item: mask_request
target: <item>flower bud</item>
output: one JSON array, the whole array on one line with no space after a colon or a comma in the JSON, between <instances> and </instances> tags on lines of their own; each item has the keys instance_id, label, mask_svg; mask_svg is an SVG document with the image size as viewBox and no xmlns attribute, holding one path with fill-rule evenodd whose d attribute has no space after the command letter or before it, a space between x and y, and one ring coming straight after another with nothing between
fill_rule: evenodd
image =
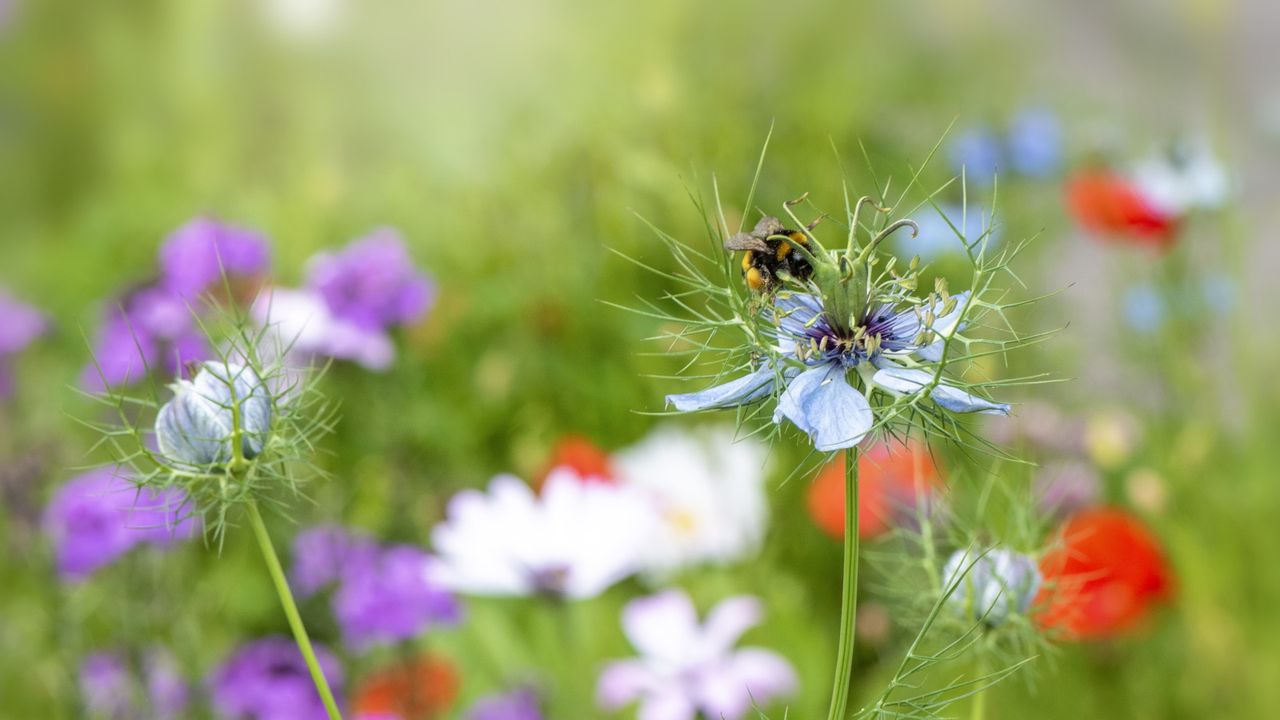
<instances>
[{"instance_id":1,"label":"flower bud","mask_svg":"<svg viewBox=\"0 0 1280 720\"><path fill-rule=\"evenodd\" d=\"M967 549L954 552L942 570L944 590L957 585L947 600L955 609L975 620L982 620L992 628L1003 624L1011 612L1025 613L1039 590L1042 579L1037 563L1028 556L1006 549L996 548L978 558Z\"/></svg>"},{"instance_id":2,"label":"flower bud","mask_svg":"<svg viewBox=\"0 0 1280 720\"><path fill-rule=\"evenodd\" d=\"M173 386L175 397L161 408L156 421L156 434L161 453L170 461L184 465L203 467L229 463L234 457L232 442L238 424L241 435L241 454L246 459L252 459L262 452L273 416L271 395L256 372L249 367L219 362L205 362L192 381L181 380Z\"/></svg>"}]
</instances>

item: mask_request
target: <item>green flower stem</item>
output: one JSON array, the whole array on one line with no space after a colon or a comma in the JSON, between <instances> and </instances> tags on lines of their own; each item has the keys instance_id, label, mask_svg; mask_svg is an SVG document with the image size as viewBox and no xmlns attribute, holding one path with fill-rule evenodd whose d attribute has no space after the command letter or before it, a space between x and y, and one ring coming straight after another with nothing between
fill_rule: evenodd
<instances>
[{"instance_id":1,"label":"green flower stem","mask_svg":"<svg viewBox=\"0 0 1280 720\"><path fill-rule=\"evenodd\" d=\"M855 644L855 623L857 595L859 525L858 512L858 454L855 447L845 450L845 510L844 561L842 591L841 616L833 690L827 720L846 720Z\"/></svg>"},{"instance_id":2,"label":"green flower stem","mask_svg":"<svg viewBox=\"0 0 1280 720\"><path fill-rule=\"evenodd\" d=\"M981 690L974 695L971 707L971 720L984 720L985 716L986 697L989 687ZM977 663L976 677L981 678L985 676L986 672L986 666L980 654Z\"/></svg>"},{"instance_id":3,"label":"green flower stem","mask_svg":"<svg viewBox=\"0 0 1280 720\"><path fill-rule=\"evenodd\" d=\"M342 716L315 654L279 560L277 556L256 502L250 501L247 505L255 535L299 649L303 655L315 685L325 706L330 720L342 720Z\"/></svg>"}]
</instances>

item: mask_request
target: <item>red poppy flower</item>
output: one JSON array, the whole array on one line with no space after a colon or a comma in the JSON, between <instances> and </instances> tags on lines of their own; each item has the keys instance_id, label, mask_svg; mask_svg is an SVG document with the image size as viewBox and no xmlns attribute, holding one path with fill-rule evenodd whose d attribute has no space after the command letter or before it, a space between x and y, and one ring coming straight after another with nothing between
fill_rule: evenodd
<instances>
[{"instance_id":1,"label":"red poppy flower","mask_svg":"<svg viewBox=\"0 0 1280 720\"><path fill-rule=\"evenodd\" d=\"M543 470L535 477L534 486L539 489L553 470L560 468L566 468L572 471L585 482L591 482L611 484L615 482L615 476L609 454L600 448L587 438L579 435L567 435L558 440Z\"/></svg>"},{"instance_id":2,"label":"red poppy flower","mask_svg":"<svg viewBox=\"0 0 1280 720\"><path fill-rule=\"evenodd\" d=\"M1178 217L1155 206L1135 183L1123 176L1109 170L1086 170L1077 173L1066 182L1066 198L1069 209L1076 219L1086 230L1111 237L1126 238L1138 244L1164 248L1171 244L1178 224Z\"/></svg>"},{"instance_id":3,"label":"red poppy flower","mask_svg":"<svg viewBox=\"0 0 1280 720\"><path fill-rule=\"evenodd\" d=\"M401 720L427 720L444 717L458 695L459 679L457 672L450 663L435 657L425 656L410 662L385 668L366 677L357 688L353 705L355 717L397 718Z\"/></svg>"},{"instance_id":4,"label":"red poppy flower","mask_svg":"<svg viewBox=\"0 0 1280 720\"><path fill-rule=\"evenodd\" d=\"M920 493L941 487L941 479L930 454L923 444L912 442L904 445L877 444L859 456L859 537L865 539L876 537L888 531L896 518L905 512L913 512ZM840 455L822 470L810 487L808 495L808 508L811 516L820 529L836 539L842 539L844 534L845 470L844 456Z\"/></svg>"},{"instance_id":5,"label":"red poppy flower","mask_svg":"<svg viewBox=\"0 0 1280 720\"><path fill-rule=\"evenodd\" d=\"M1171 598L1174 585L1171 571L1157 539L1138 519L1120 509L1103 507L1080 512L1068 518L1062 529L1062 544L1043 557L1040 566L1046 583L1037 602L1042 608L1036 618L1043 628L1061 631L1068 638L1085 640L1106 638L1122 634L1138 626L1154 606Z\"/></svg>"}]
</instances>

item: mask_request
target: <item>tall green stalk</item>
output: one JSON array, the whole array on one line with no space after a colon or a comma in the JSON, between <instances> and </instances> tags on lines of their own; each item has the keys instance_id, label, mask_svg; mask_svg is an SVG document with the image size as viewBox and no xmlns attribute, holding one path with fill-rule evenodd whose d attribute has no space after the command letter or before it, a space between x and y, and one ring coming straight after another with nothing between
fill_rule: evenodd
<instances>
[{"instance_id":1,"label":"tall green stalk","mask_svg":"<svg viewBox=\"0 0 1280 720\"><path fill-rule=\"evenodd\" d=\"M255 536L257 540L298 647L303 655L317 690L324 704L330 720L342 720L342 716L316 656L279 560L255 500L247 504Z\"/></svg>"},{"instance_id":2,"label":"tall green stalk","mask_svg":"<svg viewBox=\"0 0 1280 720\"><path fill-rule=\"evenodd\" d=\"M856 447L845 450L845 512L844 557L841 611L841 616L833 690L827 720L846 720L855 644L855 623L857 594L859 526L858 513L858 453Z\"/></svg>"}]
</instances>

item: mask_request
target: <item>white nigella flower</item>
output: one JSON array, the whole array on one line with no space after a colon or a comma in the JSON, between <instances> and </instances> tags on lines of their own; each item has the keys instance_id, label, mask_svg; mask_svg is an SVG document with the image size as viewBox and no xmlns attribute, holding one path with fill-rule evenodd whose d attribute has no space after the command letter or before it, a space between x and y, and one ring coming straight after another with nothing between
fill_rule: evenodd
<instances>
[{"instance_id":1,"label":"white nigella flower","mask_svg":"<svg viewBox=\"0 0 1280 720\"><path fill-rule=\"evenodd\" d=\"M766 528L768 513L764 489L766 446L752 438L735 442L733 430L724 427L700 433L685 428L666 427L656 430L638 444L617 454L613 460L620 482L647 495L655 505L661 520L657 531L647 546L646 568L662 574L702 562L723 563L740 559L758 550Z\"/></svg>"},{"instance_id":2,"label":"white nigella flower","mask_svg":"<svg viewBox=\"0 0 1280 720\"><path fill-rule=\"evenodd\" d=\"M793 692L797 684L795 671L784 657L762 648L733 648L743 633L760 622L761 604L755 597L742 596L725 599L708 614L705 623L700 623L692 601L684 591L674 589L631 601L623 610L622 622L625 635L640 654L637 658L616 661L607 666L598 680L597 701L606 710L617 710L638 699L638 717L644 720L694 720L698 717L737 720L747 716L756 705L766 704L776 697Z\"/></svg>"},{"instance_id":3,"label":"white nigella flower","mask_svg":"<svg viewBox=\"0 0 1280 720\"><path fill-rule=\"evenodd\" d=\"M465 489L452 498L447 508L447 519L432 530L432 541L442 563L432 578L451 590L465 594L511 596L541 595L579 599L591 598L640 569L645 547L651 541L657 520L645 499L629 488L597 483L585 483L570 471L556 470L548 477L539 496L521 479L507 475L495 477L486 492Z\"/></svg>"},{"instance_id":4,"label":"white nigella flower","mask_svg":"<svg viewBox=\"0 0 1280 720\"><path fill-rule=\"evenodd\" d=\"M975 621L981 620L992 627L1004 624L1011 612L1025 613L1038 592L1043 580L1036 561L1026 555L1003 548L995 548L980 556L966 550L958 550L951 555L942 572L944 590L956 585L955 589L948 598L948 603Z\"/></svg>"},{"instance_id":5,"label":"white nigella flower","mask_svg":"<svg viewBox=\"0 0 1280 720\"><path fill-rule=\"evenodd\" d=\"M274 413L271 395L256 372L247 366L217 362L205 362L192 381L180 380L172 386L176 396L161 408L156 420L156 436L161 454L170 461L180 465L202 468L231 462L234 457L232 441L237 429L241 432L241 453L243 458L252 459L263 451Z\"/></svg>"}]
</instances>

